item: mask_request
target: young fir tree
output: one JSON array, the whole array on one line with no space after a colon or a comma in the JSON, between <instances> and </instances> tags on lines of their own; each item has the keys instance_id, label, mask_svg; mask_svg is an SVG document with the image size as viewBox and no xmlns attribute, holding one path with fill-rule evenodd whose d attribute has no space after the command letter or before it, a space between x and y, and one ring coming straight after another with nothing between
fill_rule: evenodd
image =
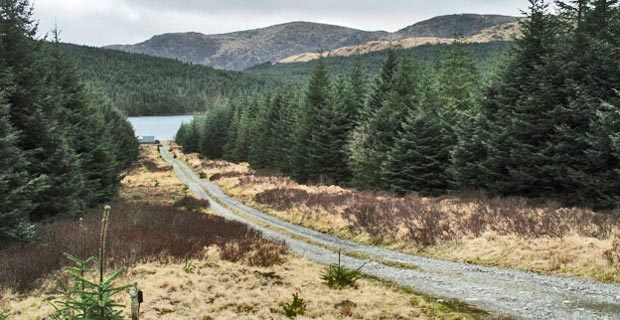
<instances>
[{"instance_id":1,"label":"young fir tree","mask_svg":"<svg viewBox=\"0 0 620 320\"><path fill-rule=\"evenodd\" d=\"M400 194L404 194L411 191L415 191L431 195L437 195L448 190L449 182L447 169L449 165L450 151L450 138L436 111L437 106L428 105L416 112L410 112L395 139L395 143L390 150L382 167L383 176L389 189Z\"/></svg>"},{"instance_id":2,"label":"young fir tree","mask_svg":"<svg viewBox=\"0 0 620 320\"><path fill-rule=\"evenodd\" d=\"M309 136L307 150L307 179L314 181L324 181L333 182L335 173L342 168L342 152L334 147L334 143L339 139L335 121L336 114L337 109L334 88L327 64L323 59L320 59L311 77L304 102L307 114L306 118L308 122Z\"/></svg>"},{"instance_id":3,"label":"young fir tree","mask_svg":"<svg viewBox=\"0 0 620 320\"><path fill-rule=\"evenodd\" d=\"M368 120L358 128L352 137L353 141L352 146L363 146L359 149L352 149L352 154L354 173L353 183L361 187L376 189L387 189L389 181L383 178L381 168L387 159L387 154L394 144L396 135L409 112L414 112L423 92L421 80L424 76L424 70L418 62L404 59L398 66L392 80L392 85L389 92L385 95L385 100L380 108L374 110ZM358 136L359 132L363 132L363 136ZM364 139L358 142L355 139Z\"/></svg>"},{"instance_id":4,"label":"young fir tree","mask_svg":"<svg viewBox=\"0 0 620 320\"><path fill-rule=\"evenodd\" d=\"M272 95L268 94L258 101L260 102L256 116L252 123L252 134L249 152L249 162L254 169L264 169L272 166L272 161L271 157L273 148L272 129L277 112L273 106L277 103L272 100Z\"/></svg>"},{"instance_id":5,"label":"young fir tree","mask_svg":"<svg viewBox=\"0 0 620 320\"><path fill-rule=\"evenodd\" d=\"M382 183L380 174L381 156L380 152L376 148L375 136L377 115L382 107L386 102L394 86L394 79L399 63L398 57L393 49L389 49L387 53L387 57L382 66L380 74L375 80L367 103L358 116L358 122L355 128L351 133L348 145L349 165L353 173L352 184L357 187L375 189L380 187Z\"/></svg>"},{"instance_id":6,"label":"young fir tree","mask_svg":"<svg viewBox=\"0 0 620 320\"><path fill-rule=\"evenodd\" d=\"M283 173L287 173L291 172L290 155L291 148L293 144L292 137L292 133L294 129L294 123L293 112L296 107L294 92L291 86L287 86L286 88L277 92L273 102L274 114L274 122L271 129L271 156L273 168Z\"/></svg>"},{"instance_id":7,"label":"young fir tree","mask_svg":"<svg viewBox=\"0 0 620 320\"><path fill-rule=\"evenodd\" d=\"M350 115L350 119L353 123L354 128L359 122L365 107L366 102L368 98L368 88L367 77L361 59L357 58L356 59L353 69L350 74L348 81L340 94L342 97L343 108L347 108L346 113Z\"/></svg>"}]
</instances>

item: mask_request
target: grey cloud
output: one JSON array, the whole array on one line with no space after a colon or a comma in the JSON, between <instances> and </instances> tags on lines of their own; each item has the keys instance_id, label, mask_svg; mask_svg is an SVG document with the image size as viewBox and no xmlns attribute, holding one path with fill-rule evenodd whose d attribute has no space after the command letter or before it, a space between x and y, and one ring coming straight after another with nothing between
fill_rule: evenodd
<instances>
[{"instance_id":1,"label":"grey cloud","mask_svg":"<svg viewBox=\"0 0 620 320\"><path fill-rule=\"evenodd\" d=\"M266 26L298 20L336 24L366 30L379 30L394 31L419 21L439 15L458 13L471 13L519 15L519 10L528 7L525 0L369 0L200 0L99 0L99 4L106 3L132 11L132 16L113 10L93 13L84 9L83 13L79 10L68 13L61 10L54 10L54 6L46 6L44 10L36 10L37 17L41 22L41 31L48 30L56 20L63 31L63 40L70 42L93 45L103 45L115 43L133 43L145 40L154 35L163 33L193 31L205 33L222 33ZM65 0L37 0L35 4L47 1L58 3Z\"/></svg>"}]
</instances>

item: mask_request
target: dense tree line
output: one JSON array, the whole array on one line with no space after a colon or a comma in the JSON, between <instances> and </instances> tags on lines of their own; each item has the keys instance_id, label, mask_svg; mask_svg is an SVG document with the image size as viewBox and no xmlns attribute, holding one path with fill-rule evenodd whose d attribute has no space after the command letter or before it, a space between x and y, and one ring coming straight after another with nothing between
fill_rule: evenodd
<instances>
[{"instance_id":1,"label":"dense tree line","mask_svg":"<svg viewBox=\"0 0 620 320\"><path fill-rule=\"evenodd\" d=\"M0 239L22 239L32 235L34 230L32 223L48 217L59 215L76 215L84 210L114 196L119 186L119 175L137 156L137 144L132 127L105 95L83 86L74 68L59 48L57 33L52 45L35 40L36 24L32 19L33 10L28 0L0 0Z\"/></svg>"},{"instance_id":2,"label":"dense tree line","mask_svg":"<svg viewBox=\"0 0 620 320\"><path fill-rule=\"evenodd\" d=\"M618 0L584 0L556 1L557 12L551 12L545 0L530 0L528 18L522 21L523 32L505 56L482 68L469 47L457 41L440 59L433 63L424 58L388 51L379 74L370 80L359 61L348 77L332 77L325 59L318 60L306 90L301 92L289 88L235 100L209 111L206 116L182 127L176 138L186 151L204 153L207 157L249 162L253 168L277 170L302 182L338 183L366 189L389 190L400 194L415 191L429 196L464 190L481 189L497 195L516 195L539 199L552 199L571 205L585 205L599 208L618 207L620 199L620 16Z\"/></svg>"},{"instance_id":3,"label":"dense tree line","mask_svg":"<svg viewBox=\"0 0 620 320\"><path fill-rule=\"evenodd\" d=\"M305 86L314 70L319 62L317 59L306 62L288 63L265 63L246 69L244 72L259 79L263 79L278 84L285 82L297 86ZM324 61L330 66L330 73L336 77L347 77L355 67L357 60L362 60L367 72L371 74L378 74L389 50L384 50L349 56L333 56L325 57ZM491 66L495 58L505 53L512 43L508 41L494 41L485 43L464 43L463 45L477 62L480 69L484 71ZM410 57L428 63L434 63L451 52L452 44L427 44L410 48L392 48L399 57Z\"/></svg>"},{"instance_id":4,"label":"dense tree line","mask_svg":"<svg viewBox=\"0 0 620 320\"><path fill-rule=\"evenodd\" d=\"M269 83L276 83L276 81L269 82L240 72L217 70L206 66L187 64L180 61L112 50L67 44L62 44L57 47L76 64L80 77L85 81L103 90L116 106L130 116L153 115L186 114L205 111L207 105L224 98L253 92L266 88Z\"/></svg>"}]
</instances>

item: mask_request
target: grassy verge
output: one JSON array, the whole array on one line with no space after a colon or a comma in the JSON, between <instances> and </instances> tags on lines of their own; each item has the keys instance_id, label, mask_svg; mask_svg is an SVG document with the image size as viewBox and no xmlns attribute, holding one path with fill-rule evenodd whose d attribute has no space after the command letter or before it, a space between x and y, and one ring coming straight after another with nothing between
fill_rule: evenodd
<instances>
[{"instance_id":1,"label":"grassy verge","mask_svg":"<svg viewBox=\"0 0 620 320\"><path fill-rule=\"evenodd\" d=\"M422 255L455 261L523 269L542 273L575 276L611 282L620 282L620 272L605 253L611 248L615 233L619 232L618 211L596 212L582 208L566 208L553 203L532 205L519 198L491 198L479 193L452 197L426 198L412 194L402 198L384 194L363 192L332 186L316 186L300 185L287 178L260 174L249 169L247 165L199 159L196 154L184 155L177 149L176 154L208 179L219 185L226 193L250 206L256 207L281 219L344 238Z\"/></svg>"}]
</instances>

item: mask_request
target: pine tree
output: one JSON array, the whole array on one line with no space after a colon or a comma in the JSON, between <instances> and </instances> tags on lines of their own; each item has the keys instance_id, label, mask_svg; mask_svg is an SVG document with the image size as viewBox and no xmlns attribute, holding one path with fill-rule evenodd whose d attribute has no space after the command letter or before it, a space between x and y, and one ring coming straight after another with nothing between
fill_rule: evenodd
<instances>
[{"instance_id":1,"label":"pine tree","mask_svg":"<svg viewBox=\"0 0 620 320\"><path fill-rule=\"evenodd\" d=\"M61 213L68 214L77 214L85 205L85 200L80 198L80 191L84 184L84 178L79 170L79 160L70 145L70 139L66 136L67 132L59 118L61 110L56 101L47 99L46 93L49 86L49 72L39 44L33 40L37 28L32 18L33 12L27 0L7 0L0 3L0 56L4 58L0 69L10 68L14 75L12 88L0 88L5 90L5 96L10 106L10 121L20 133L18 147L23 150L30 164L29 171L33 176L45 177L46 187L31 195L31 200L38 204L30 214L36 219Z\"/></svg>"},{"instance_id":2,"label":"pine tree","mask_svg":"<svg viewBox=\"0 0 620 320\"><path fill-rule=\"evenodd\" d=\"M30 213L34 205L29 198L30 189L35 188L37 183L36 179L32 179L27 171L28 164L22 152L17 146L17 133L10 123L9 118L9 107L0 98L0 169L0 211L0 239L4 244L6 239L20 239L28 237L28 233L30 226L28 222Z\"/></svg>"},{"instance_id":3,"label":"pine tree","mask_svg":"<svg viewBox=\"0 0 620 320\"><path fill-rule=\"evenodd\" d=\"M484 143L487 149L488 158L482 165L485 179L492 191L504 194L518 194L528 196L538 196L558 186L553 181L553 174L549 171L550 157L545 152L557 121L550 113L560 101L558 89L559 81L557 66L552 61L557 34L554 19L547 11L547 6L543 0L530 0L530 11L527 19L522 21L523 35L517 39L511 62L496 85L487 92L487 98L483 104L481 110L488 125L489 132Z\"/></svg>"},{"instance_id":4,"label":"pine tree","mask_svg":"<svg viewBox=\"0 0 620 320\"><path fill-rule=\"evenodd\" d=\"M341 156L338 150L334 150L332 145L335 139L333 130L335 126L334 122L335 100L334 89L328 67L323 58L319 60L316 67L311 77L304 101L307 114L306 118L308 122L309 134L307 153L307 179L315 181L333 181L333 173L339 164L337 157Z\"/></svg>"},{"instance_id":5,"label":"pine tree","mask_svg":"<svg viewBox=\"0 0 620 320\"><path fill-rule=\"evenodd\" d=\"M437 106L425 106L425 110L410 113L396 137L394 144L388 153L382 168L383 176L389 189L400 194L404 194L411 191L415 191L431 195L438 195L446 191L449 186L448 171L451 142L449 136L436 113Z\"/></svg>"},{"instance_id":6,"label":"pine tree","mask_svg":"<svg viewBox=\"0 0 620 320\"><path fill-rule=\"evenodd\" d=\"M369 118L356 129L352 136L351 147L351 165L354 173L353 184L360 187L375 189L386 189L386 180L381 177L381 167L386 159L388 151L392 148L396 134L408 113L413 111L419 101L422 92L420 80L425 73L418 63L406 59L397 65L396 74L393 75L389 92L381 94L385 99L380 107L372 111ZM378 81L382 83L383 79Z\"/></svg>"},{"instance_id":7,"label":"pine tree","mask_svg":"<svg viewBox=\"0 0 620 320\"><path fill-rule=\"evenodd\" d=\"M252 134L249 152L249 163L256 169L263 169L271 166L272 162L271 155L273 147L272 132L272 128L278 111L274 108L278 101L273 101L272 97L269 94L259 100L258 110L256 116L253 120L252 125Z\"/></svg>"},{"instance_id":8,"label":"pine tree","mask_svg":"<svg viewBox=\"0 0 620 320\"><path fill-rule=\"evenodd\" d=\"M274 101L274 122L271 131L272 138L271 145L271 156L273 168L283 173L290 173L292 169L290 161L291 156L290 153L293 146L292 133L294 129L294 111L297 107L295 100L294 92L292 87L289 84L286 88L277 92Z\"/></svg>"}]
</instances>

